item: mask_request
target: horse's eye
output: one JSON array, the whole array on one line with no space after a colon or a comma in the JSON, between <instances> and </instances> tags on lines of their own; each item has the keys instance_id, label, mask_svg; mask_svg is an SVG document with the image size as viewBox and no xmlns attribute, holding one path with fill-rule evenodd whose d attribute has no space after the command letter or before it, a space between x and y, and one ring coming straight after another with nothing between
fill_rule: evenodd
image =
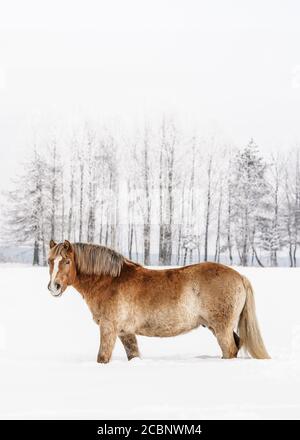
<instances>
[{"instance_id":1,"label":"horse's eye","mask_svg":"<svg viewBox=\"0 0 300 440\"><path fill-rule=\"evenodd\" d=\"M70 260L66 260L65 263L66 264L70 264Z\"/></svg>"}]
</instances>

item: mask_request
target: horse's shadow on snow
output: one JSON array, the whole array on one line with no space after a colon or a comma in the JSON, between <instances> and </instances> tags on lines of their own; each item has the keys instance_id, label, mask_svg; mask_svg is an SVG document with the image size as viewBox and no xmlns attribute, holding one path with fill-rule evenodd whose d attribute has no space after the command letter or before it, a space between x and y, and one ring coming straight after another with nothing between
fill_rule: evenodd
<instances>
[{"instance_id":1,"label":"horse's shadow on snow","mask_svg":"<svg viewBox=\"0 0 300 440\"><path fill-rule=\"evenodd\" d=\"M220 360L221 358L221 356L216 356L218 355L213 356L209 355L197 355L199 356L195 356L194 359L207 360Z\"/></svg>"},{"instance_id":2,"label":"horse's shadow on snow","mask_svg":"<svg viewBox=\"0 0 300 440\"><path fill-rule=\"evenodd\" d=\"M245 356L238 356L237 358L229 359L223 359L221 355L217 356L201 355L197 356L195 356L194 359L205 360L228 360L226 361L238 360L242 359L245 360L250 359L249 357Z\"/></svg>"}]
</instances>

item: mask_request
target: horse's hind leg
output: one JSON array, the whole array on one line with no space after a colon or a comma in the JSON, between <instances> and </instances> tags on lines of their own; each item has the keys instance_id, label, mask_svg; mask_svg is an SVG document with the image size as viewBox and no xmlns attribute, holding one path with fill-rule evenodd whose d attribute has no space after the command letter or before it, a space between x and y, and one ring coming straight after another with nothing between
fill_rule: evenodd
<instances>
[{"instance_id":1,"label":"horse's hind leg","mask_svg":"<svg viewBox=\"0 0 300 440\"><path fill-rule=\"evenodd\" d=\"M137 339L135 335L133 334L128 334L126 335L119 336L119 337L125 349L128 360L130 360L136 357L139 357L139 352L138 348Z\"/></svg>"},{"instance_id":2,"label":"horse's hind leg","mask_svg":"<svg viewBox=\"0 0 300 440\"><path fill-rule=\"evenodd\" d=\"M232 329L224 329L226 330L216 332L216 336L219 344L222 351L223 357L225 359L229 359L237 357L237 354L239 349L235 336L235 334Z\"/></svg>"}]
</instances>

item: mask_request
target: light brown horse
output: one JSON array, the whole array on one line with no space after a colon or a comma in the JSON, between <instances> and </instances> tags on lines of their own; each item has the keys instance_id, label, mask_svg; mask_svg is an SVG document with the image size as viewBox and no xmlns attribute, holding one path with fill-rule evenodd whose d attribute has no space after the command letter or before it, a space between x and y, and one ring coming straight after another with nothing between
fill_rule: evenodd
<instances>
[{"instance_id":1,"label":"light brown horse","mask_svg":"<svg viewBox=\"0 0 300 440\"><path fill-rule=\"evenodd\" d=\"M209 262L192 265L180 268L157 270L148 269L127 259L113 250L103 246L78 243L72 244L68 241L58 244L51 240L49 256L50 275L51 279L48 287L53 296L61 296L68 286L72 286L82 295L91 311L94 320L100 327L100 346L97 361L101 363L109 363L117 336L122 342L129 360L139 355L136 335L164 337L173 336L185 333L201 325L209 328L216 337L223 354L223 358L235 358L242 345L255 358L261 359L269 358L260 333L256 317L253 293L250 282L236 271L224 265ZM239 337L235 332L238 328Z\"/></svg>"}]
</instances>

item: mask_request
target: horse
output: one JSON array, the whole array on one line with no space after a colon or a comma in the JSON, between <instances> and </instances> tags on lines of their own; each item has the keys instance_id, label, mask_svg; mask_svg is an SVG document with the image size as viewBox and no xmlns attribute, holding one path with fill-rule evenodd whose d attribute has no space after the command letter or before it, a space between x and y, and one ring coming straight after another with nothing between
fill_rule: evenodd
<instances>
[{"instance_id":1,"label":"horse","mask_svg":"<svg viewBox=\"0 0 300 440\"><path fill-rule=\"evenodd\" d=\"M117 337L122 341L128 360L139 357L139 352L136 335L155 337L170 337L186 333L202 325L213 332L221 349L224 360L235 358L242 347L255 359L269 359L260 331L256 316L253 289L248 279L235 270L225 265L211 262L205 262L177 268L155 269L147 268L128 259L114 250L104 246L84 243L71 243L67 240L57 244L51 239L49 253L49 264L50 280L48 288L54 297L60 297L69 285L75 288L85 300L100 331L100 346L96 362L106 363L110 361Z\"/></svg>"}]
</instances>

